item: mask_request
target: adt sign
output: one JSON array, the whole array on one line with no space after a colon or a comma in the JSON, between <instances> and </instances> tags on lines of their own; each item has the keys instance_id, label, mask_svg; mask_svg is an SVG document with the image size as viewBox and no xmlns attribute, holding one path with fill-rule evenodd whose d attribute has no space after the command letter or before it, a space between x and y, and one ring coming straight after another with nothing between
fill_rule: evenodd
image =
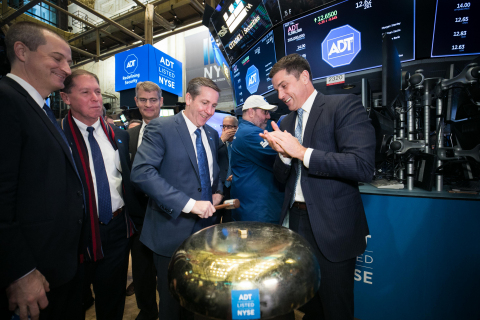
<instances>
[{"instance_id":1,"label":"adt sign","mask_svg":"<svg viewBox=\"0 0 480 320\"><path fill-rule=\"evenodd\" d=\"M129 54L131 55L128 55L124 62L124 68L126 73L131 74L135 72L138 66L138 58L133 54Z\"/></svg>"},{"instance_id":2,"label":"adt sign","mask_svg":"<svg viewBox=\"0 0 480 320\"><path fill-rule=\"evenodd\" d=\"M337 28L331 30L322 43L322 59L334 68L350 64L361 50L361 33L349 25L344 25L344 26Z\"/></svg>"},{"instance_id":3,"label":"adt sign","mask_svg":"<svg viewBox=\"0 0 480 320\"><path fill-rule=\"evenodd\" d=\"M260 82L258 69L253 65L248 68L246 75L246 79L247 89L250 93L250 94L254 94L258 89Z\"/></svg>"}]
</instances>

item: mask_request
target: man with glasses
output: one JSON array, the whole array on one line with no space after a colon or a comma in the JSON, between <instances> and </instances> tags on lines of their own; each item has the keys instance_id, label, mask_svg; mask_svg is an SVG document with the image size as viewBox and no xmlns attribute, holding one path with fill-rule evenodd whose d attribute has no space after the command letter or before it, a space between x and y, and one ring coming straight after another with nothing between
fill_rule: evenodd
<instances>
[{"instance_id":1,"label":"man with glasses","mask_svg":"<svg viewBox=\"0 0 480 320\"><path fill-rule=\"evenodd\" d=\"M273 176L273 165L277 154L259 134L265 129L270 118L270 111L275 111L278 106L271 105L260 95L252 95L246 100L242 110L243 111L238 130L235 135L232 144L232 149L230 162L233 174L231 196L240 200L241 206L232 213L234 221L256 221L274 223L279 223L281 208L284 196L283 187Z\"/></svg>"},{"instance_id":2,"label":"man with glasses","mask_svg":"<svg viewBox=\"0 0 480 320\"><path fill-rule=\"evenodd\" d=\"M219 179L224 184L223 193L225 199L230 199L230 195L232 175L230 163L231 153L231 149L233 138L237 130L238 126L238 119L233 116L226 116L223 120L222 129L222 133L220 139L218 151L218 162L220 169ZM222 209L219 213L222 217L222 222L232 222L231 210Z\"/></svg>"},{"instance_id":3,"label":"man with glasses","mask_svg":"<svg viewBox=\"0 0 480 320\"><path fill-rule=\"evenodd\" d=\"M139 192L137 196L143 209L140 216L132 215L131 217L135 226L135 233L132 237L131 255L132 257L132 272L133 282L127 287L127 296L135 293L136 297L137 305L140 311L136 319L141 320L152 320L158 318L158 310L156 300L156 271L153 260L153 252L140 241L140 237L142 229L149 197L144 192ZM135 102L143 118L142 124L127 130L130 135L129 149L131 154L131 161L133 162L138 148L142 142L145 128L152 120L158 118L163 102L162 91L158 85L153 82L146 81L137 83L135 90L136 92Z\"/></svg>"}]
</instances>

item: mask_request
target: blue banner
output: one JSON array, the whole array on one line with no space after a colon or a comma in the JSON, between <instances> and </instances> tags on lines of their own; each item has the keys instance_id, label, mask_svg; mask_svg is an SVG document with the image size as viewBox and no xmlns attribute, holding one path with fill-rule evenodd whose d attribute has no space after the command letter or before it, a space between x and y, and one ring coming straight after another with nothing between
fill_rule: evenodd
<instances>
[{"instance_id":1,"label":"blue banner","mask_svg":"<svg viewBox=\"0 0 480 320\"><path fill-rule=\"evenodd\" d=\"M126 89L135 88L136 84L143 81L151 81L158 84L161 89L183 97L182 63L148 44L141 47L129 50L115 55L115 90L118 92Z\"/></svg>"}]
</instances>

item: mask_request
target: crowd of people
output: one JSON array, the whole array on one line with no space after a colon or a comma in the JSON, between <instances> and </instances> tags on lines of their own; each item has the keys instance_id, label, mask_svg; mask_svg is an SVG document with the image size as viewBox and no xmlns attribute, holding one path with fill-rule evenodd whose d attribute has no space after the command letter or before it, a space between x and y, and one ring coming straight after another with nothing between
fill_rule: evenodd
<instances>
[{"instance_id":1,"label":"crowd of people","mask_svg":"<svg viewBox=\"0 0 480 320\"><path fill-rule=\"evenodd\" d=\"M100 81L96 75L82 69L70 70L71 52L67 42L49 29L31 22L20 22L10 27L5 38L7 54L12 71L0 80L0 110L8 120L1 128L3 151L0 168L0 287L0 319L10 319L15 312L22 319L85 319L85 300L93 286L97 320L122 320L124 311L129 254L131 249L133 282L139 313L136 319L194 319L194 314L184 308L169 294L168 265L177 247L192 234L214 224L235 221L257 221L280 224L297 232L309 242L320 266L321 286L315 297L303 307L304 319L353 319L353 293L355 257L364 252L369 231L357 182L369 182L374 172L374 130L358 98L353 95L326 96L315 90L308 61L297 54L285 56L274 65L269 75L280 100L287 105L290 112L279 126L272 122L270 131L265 130L271 113L278 107L270 104L261 96L252 95L245 102L241 119L231 116L224 117L221 136L206 123L215 113L220 90L212 80L202 77L191 79L186 90L184 110L172 117L158 117L163 104L162 91L157 84L147 81L138 83L135 90L135 101L143 120L127 131L119 129L104 117ZM59 125L45 100L57 90L70 109ZM241 206L233 212L216 210L214 206L229 198L239 198ZM294 319L293 312L281 319ZM160 297L157 306L156 289Z\"/></svg>"}]
</instances>

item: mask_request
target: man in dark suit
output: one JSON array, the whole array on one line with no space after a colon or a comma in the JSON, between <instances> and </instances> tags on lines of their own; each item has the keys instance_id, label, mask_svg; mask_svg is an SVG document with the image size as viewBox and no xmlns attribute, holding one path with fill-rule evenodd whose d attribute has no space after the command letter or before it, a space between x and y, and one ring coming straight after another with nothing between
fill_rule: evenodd
<instances>
[{"instance_id":1,"label":"man in dark suit","mask_svg":"<svg viewBox=\"0 0 480 320\"><path fill-rule=\"evenodd\" d=\"M18 308L21 319L27 319L27 314L38 320L40 309L47 308L40 313L42 319L64 319L73 308L71 294L75 287L73 281L78 263L78 247L84 214L82 188L68 145L51 109L44 102L51 92L63 88L63 80L70 74L71 50L65 41L45 27L29 22L21 22L10 27L5 39L8 58L11 64L11 73L0 80L0 112L7 120L0 128L1 146L5 153L0 160L0 319L11 319L12 311Z\"/></svg>"},{"instance_id":2,"label":"man in dark suit","mask_svg":"<svg viewBox=\"0 0 480 320\"><path fill-rule=\"evenodd\" d=\"M221 202L221 184L218 179L219 169L217 162L217 150L219 143L218 133L206 123L215 112L220 90L212 80L205 78L194 78L189 82L185 98L186 102L185 110L172 117L153 119L146 128L142 143L137 151L132 171L132 181L150 197L140 240L154 252L154 261L157 271L158 290L160 298L159 307L159 319L186 319L189 313L181 309L179 303L169 294L168 273L168 265L171 257L179 245L193 233L217 222L214 205Z\"/></svg>"},{"instance_id":3,"label":"man in dark suit","mask_svg":"<svg viewBox=\"0 0 480 320\"><path fill-rule=\"evenodd\" d=\"M78 170L83 183L87 207L87 223L84 229L83 262L80 269L80 275L92 282L95 295L96 318L102 320L121 320L123 316L128 264L129 238L132 230L129 213L135 213L141 210L130 181L129 136L127 132L110 126L101 116L103 108L102 96L98 79L94 74L84 70L75 70L65 81L65 87L61 93L62 99L71 109L62 122L62 126L69 141Z\"/></svg>"},{"instance_id":4,"label":"man in dark suit","mask_svg":"<svg viewBox=\"0 0 480 320\"><path fill-rule=\"evenodd\" d=\"M156 299L156 272L153 260L153 252L139 240L140 239L148 201L148 196L142 192L137 192L137 196L142 207L142 211L135 215L130 215L135 225L135 232L132 238L132 245L131 249L133 286L135 291L137 305L140 311L135 320L152 320L158 318L158 311ZM149 124L151 120L158 118L163 102L162 91L158 85L149 81L137 83L135 90L136 92L135 102L142 116L142 124L126 131L130 134L130 146L131 160L133 164L138 147L142 144L145 127Z\"/></svg>"},{"instance_id":5,"label":"man in dark suit","mask_svg":"<svg viewBox=\"0 0 480 320\"><path fill-rule=\"evenodd\" d=\"M308 61L297 54L291 54L279 60L272 68L269 76L279 97L288 107L291 112L281 123L280 129L273 123L274 132L264 132L261 136L267 139L272 147L279 152L274 165L274 172L277 179L286 183L285 198L282 209L281 221L288 217L289 227L306 238L312 246L319 261L322 279L319 293L304 307L305 319L354 319L354 301L353 294L355 258L364 252L369 231L358 187L358 181L367 182L371 180L374 170L374 155L375 141L374 130L359 99L353 95L338 95L326 96L316 91L313 86L310 68Z\"/></svg>"},{"instance_id":6,"label":"man in dark suit","mask_svg":"<svg viewBox=\"0 0 480 320\"><path fill-rule=\"evenodd\" d=\"M222 133L220 137L218 152L218 164L220 169L219 178L223 185L224 185L223 192L225 199L230 199L230 193L232 177L232 173L230 165L231 146L233 139L238 127L238 119L233 116L227 116L223 119L222 126ZM218 213L222 218L222 222L228 222L232 221L231 210L221 209Z\"/></svg>"}]
</instances>

